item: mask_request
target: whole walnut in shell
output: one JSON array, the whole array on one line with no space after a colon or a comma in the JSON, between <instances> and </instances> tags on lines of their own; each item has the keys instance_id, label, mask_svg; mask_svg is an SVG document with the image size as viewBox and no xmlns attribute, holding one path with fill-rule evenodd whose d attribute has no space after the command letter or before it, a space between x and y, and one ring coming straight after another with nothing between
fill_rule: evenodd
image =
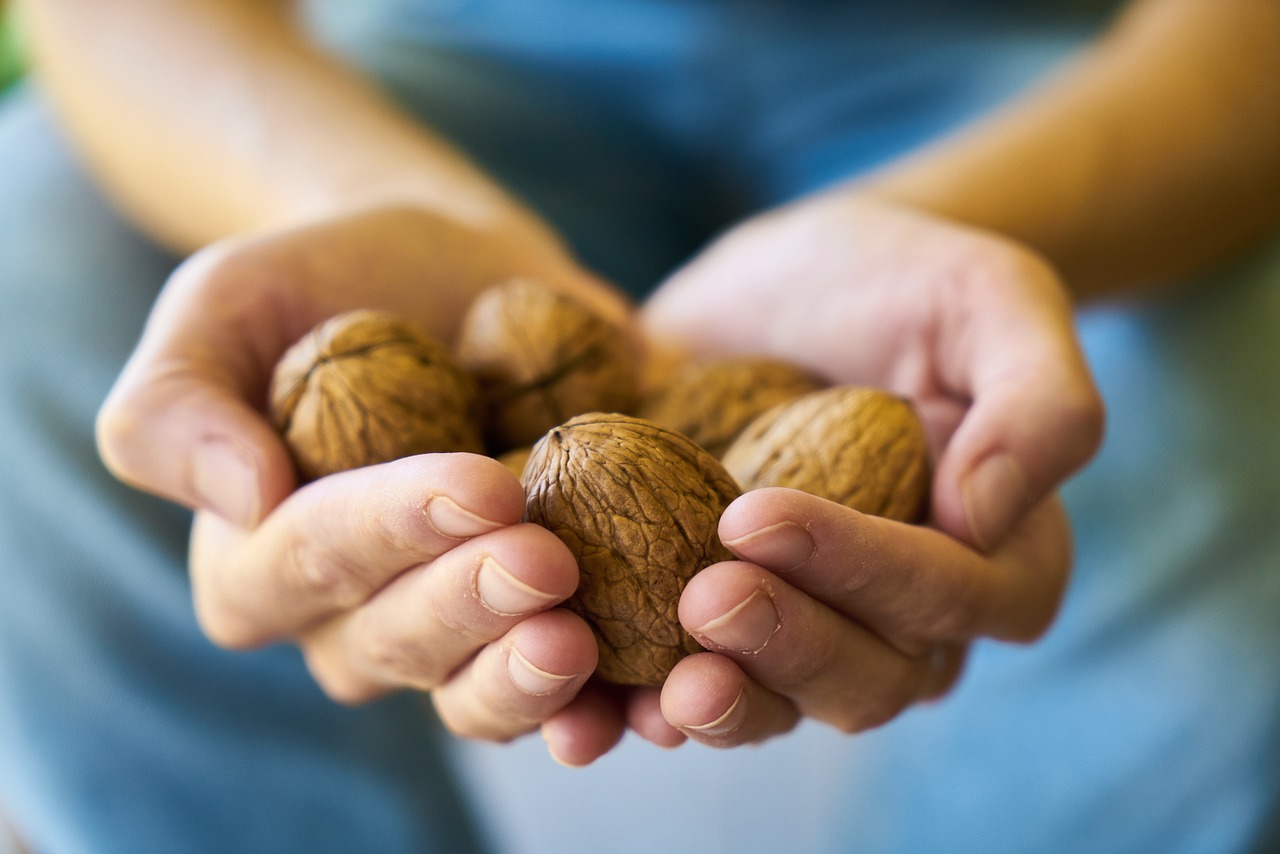
<instances>
[{"instance_id":1,"label":"whole walnut in shell","mask_svg":"<svg viewBox=\"0 0 1280 854\"><path fill-rule=\"evenodd\" d=\"M777 405L788 402L820 388L823 384L813 375L790 363L766 357L730 357L691 363L681 368L667 384L644 401L637 415L683 433L713 455L721 457L736 437L757 417Z\"/></svg>"},{"instance_id":2,"label":"whole walnut in shell","mask_svg":"<svg viewBox=\"0 0 1280 854\"><path fill-rule=\"evenodd\" d=\"M487 437L494 453L534 443L551 428L580 413L595 411L633 411L638 400L639 360L629 339L617 326L563 293L529 279L518 279L487 289L473 302L462 322L456 347L460 363L479 380Z\"/></svg>"},{"instance_id":3,"label":"whole walnut in shell","mask_svg":"<svg viewBox=\"0 0 1280 854\"><path fill-rule=\"evenodd\" d=\"M930 476L926 435L913 407L905 400L875 389L843 386L815 392L773 409L758 418L737 439L722 458L726 468L746 490L778 485L798 489L839 503L862 512L908 522L919 521L925 512Z\"/></svg>"},{"instance_id":4,"label":"whole walnut in shell","mask_svg":"<svg viewBox=\"0 0 1280 854\"><path fill-rule=\"evenodd\" d=\"M400 318L384 312L361 310L339 315L319 325L286 352L275 369L270 396L273 421L289 447L301 474L308 479L421 453L462 451L480 453L483 447L475 412L476 392L473 380L460 368L446 346Z\"/></svg>"},{"instance_id":5,"label":"whole walnut in shell","mask_svg":"<svg viewBox=\"0 0 1280 854\"><path fill-rule=\"evenodd\" d=\"M612 683L659 686L679 659L702 648L679 625L677 603L688 580L707 565L733 557L718 539L717 526L723 510L740 492L716 459L682 435L646 421L617 414L590 413L552 429L535 447L524 473L527 500L526 519L552 530L576 556L582 573L578 590L566 604L593 626L600 652L597 674Z\"/></svg>"}]
</instances>

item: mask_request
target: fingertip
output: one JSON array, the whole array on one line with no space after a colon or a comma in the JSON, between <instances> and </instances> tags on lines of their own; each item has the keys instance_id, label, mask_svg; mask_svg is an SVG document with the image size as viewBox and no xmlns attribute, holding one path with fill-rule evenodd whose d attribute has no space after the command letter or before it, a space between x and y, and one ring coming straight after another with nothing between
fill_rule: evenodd
<instances>
[{"instance_id":1,"label":"fingertip","mask_svg":"<svg viewBox=\"0 0 1280 854\"><path fill-rule=\"evenodd\" d=\"M722 656L711 653L701 653L682 660L671 673L662 689L660 703L663 716L673 728L698 741L716 740L731 736L742 728L748 717L747 678L735 664Z\"/></svg>"},{"instance_id":2,"label":"fingertip","mask_svg":"<svg viewBox=\"0 0 1280 854\"><path fill-rule=\"evenodd\" d=\"M520 522L525 510L525 495L519 481L501 461L483 455L459 452L423 454L390 463L415 467L415 474L422 486L422 492L427 495L426 509L432 524L443 537L464 539Z\"/></svg>"},{"instance_id":3,"label":"fingertip","mask_svg":"<svg viewBox=\"0 0 1280 854\"><path fill-rule=\"evenodd\" d=\"M1012 454L1001 452L992 455L978 463L961 481L960 490L964 517L969 541L983 551L988 551L1005 536L1017 519L1029 507L1031 500L1027 476L1023 468Z\"/></svg>"},{"instance_id":4,"label":"fingertip","mask_svg":"<svg viewBox=\"0 0 1280 854\"><path fill-rule=\"evenodd\" d=\"M621 740L625 732L624 719L617 696L595 681L587 683L571 703L545 720L539 729L553 761L567 768L580 768L588 766L613 749Z\"/></svg>"},{"instance_id":5,"label":"fingertip","mask_svg":"<svg viewBox=\"0 0 1280 854\"><path fill-rule=\"evenodd\" d=\"M730 503L721 516L717 532L724 543L736 542L762 528L782 521L808 518L820 509L817 505L823 500L798 490L782 487L764 487L747 491Z\"/></svg>"},{"instance_id":6,"label":"fingertip","mask_svg":"<svg viewBox=\"0 0 1280 854\"><path fill-rule=\"evenodd\" d=\"M666 749L673 749L685 743L688 739L686 735L667 721L661 710L661 688L642 688L634 691L627 706L627 726L639 736L653 745Z\"/></svg>"}]
</instances>

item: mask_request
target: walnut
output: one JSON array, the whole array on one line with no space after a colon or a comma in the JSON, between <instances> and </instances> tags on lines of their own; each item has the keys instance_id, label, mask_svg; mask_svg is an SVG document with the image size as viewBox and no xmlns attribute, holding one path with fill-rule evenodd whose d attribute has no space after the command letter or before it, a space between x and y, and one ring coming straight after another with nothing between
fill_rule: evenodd
<instances>
[{"instance_id":1,"label":"walnut","mask_svg":"<svg viewBox=\"0 0 1280 854\"><path fill-rule=\"evenodd\" d=\"M816 377L790 363L766 357L732 357L688 364L679 370L667 385L644 401L637 415L682 432L714 456L721 457L735 438L757 417L776 405L790 401L820 388L822 384Z\"/></svg>"},{"instance_id":2,"label":"walnut","mask_svg":"<svg viewBox=\"0 0 1280 854\"><path fill-rule=\"evenodd\" d=\"M702 648L678 624L678 599L690 577L708 565L733 558L719 541L716 528L723 510L740 492L717 460L680 434L643 420L616 414L589 413L551 430L536 446L523 474L527 497L526 519L548 528L564 541L580 562L581 580L576 594L565 604L592 625L600 650L599 677L618 684L660 685L679 659Z\"/></svg>"},{"instance_id":3,"label":"walnut","mask_svg":"<svg viewBox=\"0 0 1280 854\"><path fill-rule=\"evenodd\" d=\"M340 315L316 327L286 352L276 368L270 393L272 418L291 451L301 474L308 479L421 453L458 451L483 452L475 411L476 392L473 380L459 368L447 347L403 320L383 312L360 310Z\"/></svg>"},{"instance_id":4,"label":"walnut","mask_svg":"<svg viewBox=\"0 0 1280 854\"><path fill-rule=\"evenodd\" d=\"M542 284L520 278L486 290L474 301L464 318L456 346L460 362L479 382L485 414L486 436L494 453L535 442L553 427L578 414L593 411L633 411L638 400L639 360L628 337L616 326L569 297Z\"/></svg>"},{"instance_id":5,"label":"walnut","mask_svg":"<svg viewBox=\"0 0 1280 854\"><path fill-rule=\"evenodd\" d=\"M746 490L774 486L790 487L826 498L860 511L906 522L920 521L924 513L930 478L927 444L923 428L910 402L874 389L843 386L814 392L791 403L778 406L758 418L737 439L722 458L726 468Z\"/></svg>"}]
</instances>

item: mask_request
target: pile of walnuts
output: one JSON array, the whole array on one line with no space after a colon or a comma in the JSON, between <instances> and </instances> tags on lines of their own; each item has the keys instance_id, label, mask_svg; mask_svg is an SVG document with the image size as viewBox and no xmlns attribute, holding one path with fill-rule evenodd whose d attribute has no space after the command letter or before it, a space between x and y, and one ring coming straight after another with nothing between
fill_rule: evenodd
<instances>
[{"instance_id":1,"label":"pile of walnuts","mask_svg":"<svg viewBox=\"0 0 1280 854\"><path fill-rule=\"evenodd\" d=\"M290 349L278 364L271 391L272 417L305 480L420 453L469 452L498 456L520 475L526 493L526 519L554 532L578 558L582 580L568 606L592 625L600 650L598 676L621 685L660 685L679 659L700 649L675 616L680 592L696 571L732 556L718 540L717 525L723 510L743 491L774 485L800 489L868 513L913 523L923 516L930 476L924 431L910 403L875 389L827 385L792 365L766 358L730 358L687 365L659 388L642 392L640 359L621 330L562 293L530 280L513 280L485 291L471 306L451 347L392 314L363 310L340 315L320 325Z\"/></svg>"}]
</instances>

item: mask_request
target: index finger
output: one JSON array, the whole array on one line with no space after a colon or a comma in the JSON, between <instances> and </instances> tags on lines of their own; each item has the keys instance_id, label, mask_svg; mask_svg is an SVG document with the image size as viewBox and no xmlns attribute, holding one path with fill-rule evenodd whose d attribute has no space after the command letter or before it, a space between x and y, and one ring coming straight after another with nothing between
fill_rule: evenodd
<instances>
[{"instance_id":1,"label":"index finger","mask_svg":"<svg viewBox=\"0 0 1280 854\"><path fill-rule=\"evenodd\" d=\"M322 619L361 604L407 568L432 561L465 540L519 522L524 510L523 491L514 476L498 461L469 453L421 455L324 477L291 495L251 533L236 529L216 517L202 517L193 539L191 570L197 611L206 634L219 644L231 647L251 647L290 636Z\"/></svg>"},{"instance_id":2,"label":"index finger","mask_svg":"<svg viewBox=\"0 0 1280 854\"><path fill-rule=\"evenodd\" d=\"M1031 510L994 552L985 555L936 529L906 524L861 513L803 492L774 488L749 492L725 510L719 530L725 545L740 558L767 568L794 586L862 624L911 655L934 643L963 642L982 636L1027 642L1043 634L1057 613L1070 569L1070 542L1067 519L1057 499L1047 499Z\"/></svg>"}]
</instances>

